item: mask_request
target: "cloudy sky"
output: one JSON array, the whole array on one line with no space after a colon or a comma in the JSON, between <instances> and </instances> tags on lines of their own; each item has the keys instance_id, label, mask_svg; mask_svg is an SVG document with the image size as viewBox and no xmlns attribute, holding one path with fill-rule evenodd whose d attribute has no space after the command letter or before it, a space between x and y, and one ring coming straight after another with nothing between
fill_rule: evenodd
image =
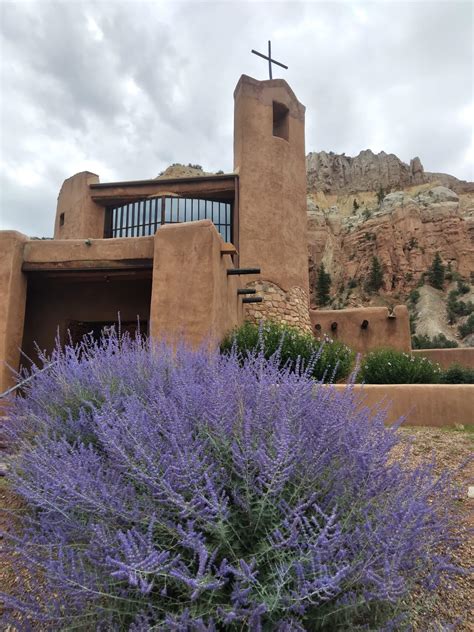
<instances>
[{"instance_id":1,"label":"cloudy sky","mask_svg":"<svg viewBox=\"0 0 474 632\"><path fill-rule=\"evenodd\" d=\"M66 1L0 2L1 58L0 92L1 104L1 172L0 229L16 229L30 235L51 236L57 195L63 180L78 171L88 170L97 173L103 181L152 178L172 162L199 163L207 170L232 170L233 90L241 74L267 79L266 62L249 53L252 48L263 51L271 38L274 57L289 65L289 71L279 69L274 76L284 77L307 108L306 151L331 151L355 155L365 148L396 153L404 162L418 154L426 170L446 172L463 179L474 179L473 115L473 3L453 0L410 2L345 2L173 1L99 2Z\"/></svg>"}]
</instances>

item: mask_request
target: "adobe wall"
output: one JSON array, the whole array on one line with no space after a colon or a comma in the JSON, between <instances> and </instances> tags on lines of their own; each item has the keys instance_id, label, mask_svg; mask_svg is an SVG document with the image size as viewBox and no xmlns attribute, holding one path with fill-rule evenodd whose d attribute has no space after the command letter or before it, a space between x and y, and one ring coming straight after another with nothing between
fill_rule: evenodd
<instances>
[{"instance_id":1,"label":"adobe wall","mask_svg":"<svg viewBox=\"0 0 474 632\"><path fill-rule=\"evenodd\" d=\"M272 283L286 300L299 287L298 295L309 296L309 286L307 245L306 172L305 145L305 108L297 99L288 84L281 79L261 81L242 75L234 92L235 105L234 114L234 169L239 176L239 266L244 267L261 267L259 281ZM287 139L274 134L274 102L288 109L286 134ZM264 307L256 304L247 310L248 317L264 313ZM309 326L308 311L303 311L296 324L305 328ZM286 314L275 305L272 311L275 316L283 318Z\"/></svg>"},{"instance_id":2,"label":"adobe wall","mask_svg":"<svg viewBox=\"0 0 474 632\"><path fill-rule=\"evenodd\" d=\"M75 261L80 265L87 261L91 262L91 267L102 261L122 262L136 260L153 259L154 245L153 237L132 237L128 238L102 239L91 239L89 244L84 239L46 240L31 240L25 245L24 254L24 265L33 264L49 263L56 264L67 263L73 265Z\"/></svg>"},{"instance_id":3,"label":"adobe wall","mask_svg":"<svg viewBox=\"0 0 474 632\"><path fill-rule=\"evenodd\" d=\"M390 425L397 421L402 415L406 417L405 425L438 427L445 426L453 427L457 424L468 425L474 424L473 412L474 408L474 385L409 384L403 384L377 385L354 385L354 390L361 398L361 405L374 408L383 400L390 405L386 423ZM345 389L346 385L335 385L334 387L338 392Z\"/></svg>"},{"instance_id":4,"label":"adobe wall","mask_svg":"<svg viewBox=\"0 0 474 632\"><path fill-rule=\"evenodd\" d=\"M474 369L474 347L469 348L436 349L426 349L412 350L413 355L424 357L431 361L439 364L443 368L447 368L453 364L458 364L462 366Z\"/></svg>"},{"instance_id":5,"label":"adobe wall","mask_svg":"<svg viewBox=\"0 0 474 632\"><path fill-rule=\"evenodd\" d=\"M28 238L24 235L15 231L0 231L0 394L14 384L11 372L6 365L7 364L16 369L18 368L23 330L27 284L26 278L22 271L23 250Z\"/></svg>"},{"instance_id":6,"label":"adobe wall","mask_svg":"<svg viewBox=\"0 0 474 632\"><path fill-rule=\"evenodd\" d=\"M343 342L359 353L364 353L377 348L388 347L407 352L411 351L411 342L408 311L405 305L399 305L394 308L393 317L389 317L389 310L384 307L357 308L338 310L310 310L310 316L313 333L318 337L326 334L331 338Z\"/></svg>"},{"instance_id":7,"label":"adobe wall","mask_svg":"<svg viewBox=\"0 0 474 632\"><path fill-rule=\"evenodd\" d=\"M86 277L76 276L72 279L70 274L53 277L33 274L29 281L24 332L22 350L34 361L38 360L34 342L38 344L41 350L52 351L57 333L62 344L68 342L67 329L70 321L100 322L107 321L116 322L119 312L121 321L136 321L138 317L142 323L149 320L151 292L151 278L118 278L100 273L95 273Z\"/></svg>"},{"instance_id":8,"label":"adobe wall","mask_svg":"<svg viewBox=\"0 0 474 632\"><path fill-rule=\"evenodd\" d=\"M196 222L166 225L159 229L154 237L155 243L153 273L153 283L150 319L150 332L153 337L166 339L173 343L182 340L195 346L208 339L213 343L219 342L226 333L242 322L242 302L236 291L242 285L238 276L227 276L227 270L234 267L230 254L223 254L224 242L210 220L202 220Z\"/></svg>"},{"instance_id":9,"label":"adobe wall","mask_svg":"<svg viewBox=\"0 0 474 632\"><path fill-rule=\"evenodd\" d=\"M105 208L92 200L89 185L99 183L99 177L95 174L86 171L74 175L64 181L58 196L54 233L54 239L104 238ZM61 226L61 215L63 215L64 222Z\"/></svg>"}]
</instances>

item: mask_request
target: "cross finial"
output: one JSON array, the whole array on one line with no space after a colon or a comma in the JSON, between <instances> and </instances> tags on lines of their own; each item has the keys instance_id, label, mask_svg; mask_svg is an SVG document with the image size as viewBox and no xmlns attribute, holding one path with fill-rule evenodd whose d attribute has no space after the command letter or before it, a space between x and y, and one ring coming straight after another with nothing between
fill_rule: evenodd
<instances>
[{"instance_id":1,"label":"cross finial","mask_svg":"<svg viewBox=\"0 0 474 632\"><path fill-rule=\"evenodd\" d=\"M270 81L272 78L272 63L277 65L286 69L289 67L271 58L271 42L269 39L268 44L268 57L263 54L252 49L251 52L263 58L268 60L269 70L269 75Z\"/></svg>"}]
</instances>

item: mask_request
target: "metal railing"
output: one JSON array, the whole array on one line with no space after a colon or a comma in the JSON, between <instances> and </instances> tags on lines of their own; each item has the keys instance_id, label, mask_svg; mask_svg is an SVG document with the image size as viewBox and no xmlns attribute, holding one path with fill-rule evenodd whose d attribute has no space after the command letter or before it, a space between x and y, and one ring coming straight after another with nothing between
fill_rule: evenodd
<instances>
[{"instance_id":1,"label":"metal railing","mask_svg":"<svg viewBox=\"0 0 474 632\"><path fill-rule=\"evenodd\" d=\"M205 219L210 219L215 225L225 242L232 242L232 203L228 201L221 201L171 196L160 196L127 203L123 205L114 207L106 207L105 237L134 237L154 235L156 231L160 226L165 224L187 222Z\"/></svg>"}]
</instances>

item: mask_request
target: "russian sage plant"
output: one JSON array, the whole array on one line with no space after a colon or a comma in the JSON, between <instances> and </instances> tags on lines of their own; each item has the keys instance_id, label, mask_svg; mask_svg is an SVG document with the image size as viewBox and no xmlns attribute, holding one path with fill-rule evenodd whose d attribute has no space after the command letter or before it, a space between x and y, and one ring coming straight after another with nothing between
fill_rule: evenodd
<instances>
[{"instance_id":1,"label":"russian sage plant","mask_svg":"<svg viewBox=\"0 0 474 632\"><path fill-rule=\"evenodd\" d=\"M14 594L3 595L9 621L19 629L29 629L37 622L46 630L162 630L189 631L242 630L313 631L403 629L403 601L416 584L434 588L451 566L440 551L449 549L449 517L445 508L449 486L445 478L435 478L430 466L409 470L390 456L399 439L395 428L384 428L384 410L369 411L359 404L350 384L344 392L316 383L308 373L281 369L278 355L267 360L262 352L241 359L234 354L169 348L112 334L109 338L54 352L52 368L36 376L12 405L6 428L13 450L9 460L9 485L24 500L21 529L9 529L5 536L14 554L14 564L31 579Z\"/></svg>"}]
</instances>

